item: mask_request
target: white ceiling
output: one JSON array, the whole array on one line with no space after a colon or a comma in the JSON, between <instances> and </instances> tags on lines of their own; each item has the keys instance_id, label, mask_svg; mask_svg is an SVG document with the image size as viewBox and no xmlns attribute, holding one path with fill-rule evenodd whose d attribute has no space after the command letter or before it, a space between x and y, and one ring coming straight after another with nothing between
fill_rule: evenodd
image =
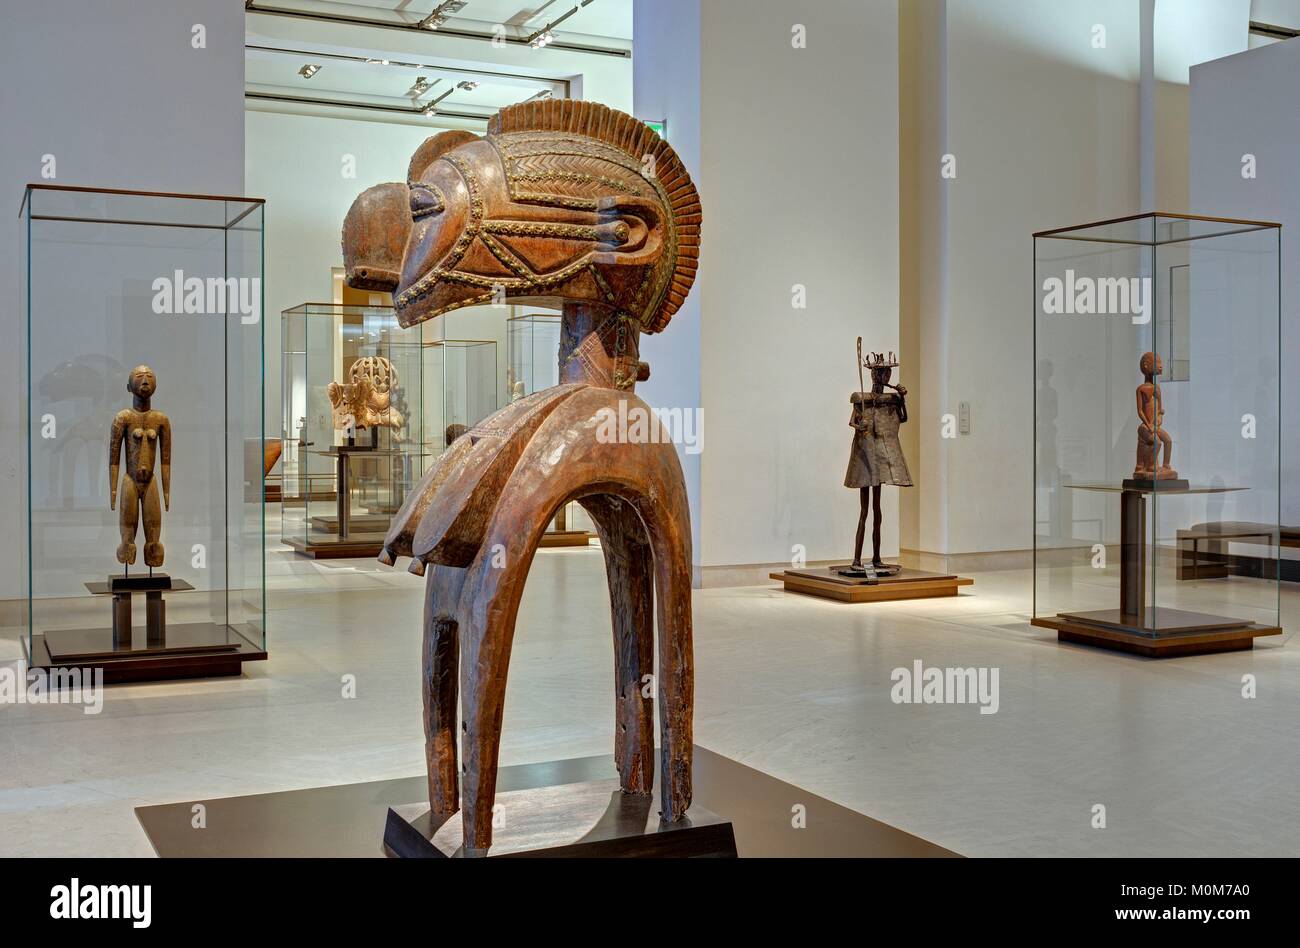
<instances>
[{"instance_id":1,"label":"white ceiling","mask_svg":"<svg viewBox=\"0 0 1300 948\"><path fill-rule=\"evenodd\" d=\"M427 122L419 110L447 91L452 93L438 104L439 114L488 117L502 108L545 92L561 98L569 92L565 77L583 73L591 54L550 46L521 69L518 45L502 54L490 42L440 37L436 31L390 30L352 22L322 21L307 16L249 16L245 78L250 107L384 121ZM468 0L467 6L445 26L488 36L497 22L506 25L517 38L544 27L578 5L578 0ZM430 13L441 0L255 0L251 14L264 7L411 26ZM558 43L572 40L588 46L629 49L633 0L594 0L555 29ZM418 76L431 83L418 100L409 95ZM307 63L322 67L308 80L298 73ZM450 43L456 46L459 59L436 56ZM479 83L473 90L457 88L462 80ZM370 105L368 110L339 104Z\"/></svg>"},{"instance_id":2,"label":"white ceiling","mask_svg":"<svg viewBox=\"0 0 1300 948\"><path fill-rule=\"evenodd\" d=\"M565 94L563 84L525 76L491 75L469 69L429 65L419 68L403 65L359 62L308 52L250 49L246 53L245 79L247 91L326 100L364 102L415 109L416 101L422 106L452 89L452 95L438 104L441 109L490 115L503 107L521 101L547 89L557 96ZM409 96L418 76L425 78L429 84L426 92L417 99ZM303 79L298 70L310 63L321 67L311 79ZM461 81L478 82L478 87L472 90L456 88Z\"/></svg>"},{"instance_id":3,"label":"white ceiling","mask_svg":"<svg viewBox=\"0 0 1300 948\"><path fill-rule=\"evenodd\" d=\"M449 20L449 25L471 25L467 21L480 24L500 24L526 31L540 29L580 4L580 0L468 0L467 6ZM255 0L259 5L311 10L403 22L417 22L433 10L441 0L279 0ZM626 40L632 39L633 0L594 0L586 7L581 9L563 23L561 31Z\"/></svg>"}]
</instances>

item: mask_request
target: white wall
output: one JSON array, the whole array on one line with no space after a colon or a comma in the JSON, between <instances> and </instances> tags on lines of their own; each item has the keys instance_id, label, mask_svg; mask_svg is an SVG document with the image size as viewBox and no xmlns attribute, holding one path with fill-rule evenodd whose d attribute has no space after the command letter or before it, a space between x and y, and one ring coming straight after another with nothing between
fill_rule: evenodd
<instances>
[{"instance_id":1,"label":"white wall","mask_svg":"<svg viewBox=\"0 0 1300 948\"><path fill-rule=\"evenodd\" d=\"M1282 362L1281 385L1282 417L1281 461L1282 465L1281 518L1286 524L1300 523L1300 426L1294 406L1300 403L1300 384L1295 367L1300 356L1300 301L1295 274L1300 273L1300 189L1296 183L1296 169L1300 167L1300 128L1290 115L1283 119L1277 109L1288 93L1300 89L1300 42L1288 40L1191 68L1190 134L1192 211L1213 216L1275 221L1282 224ZM1242 176L1242 158L1248 152L1256 157L1256 178Z\"/></svg>"},{"instance_id":2,"label":"white wall","mask_svg":"<svg viewBox=\"0 0 1300 948\"><path fill-rule=\"evenodd\" d=\"M0 205L6 209L0 232L0 284L9 288L6 326L13 342L0 353L0 373L17 383L23 354L18 342L22 275L17 212L24 184L41 181L42 155L55 155L58 183L86 186L238 195L243 193L243 8L229 0L51 0L36 4L6 0L0 7L0 109L6 128L0 139ZM21 394L13 388L0 416L0 436L13 445L23 439ZM22 594L18 576L19 550L10 542L0 554L0 599ZM0 472L11 498L20 498L20 453L8 450ZM0 509L0 533L17 538L21 513L13 500ZM194 24L206 27L206 49L190 45ZM75 340L70 340L69 358L77 354ZM111 565L112 549L104 551Z\"/></svg>"},{"instance_id":3,"label":"white wall","mask_svg":"<svg viewBox=\"0 0 1300 948\"><path fill-rule=\"evenodd\" d=\"M789 561L797 544L811 561L849 556L858 512L857 492L842 487L851 441L849 396L858 386L854 340L875 351L898 350L898 4L892 0L835 0L794 8L779 0L709 2L703 6L703 174L708 277L702 300L702 387L705 422L702 489L704 566ZM885 555L897 551L898 489L886 489ZM792 49L792 23L807 27L807 49ZM807 287L807 309L792 308L793 285Z\"/></svg>"},{"instance_id":4,"label":"white wall","mask_svg":"<svg viewBox=\"0 0 1300 948\"><path fill-rule=\"evenodd\" d=\"M858 334L875 350L898 349L898 214L897 4L891 0L833 0L794 7L780 1L637 2L635 41L637 114L667 113L670 139L680 148L701 193L705 217L700 279L693 294L700 316L690 306L646 352L658 379L645 388L651 401L690 408L698 395L704 410L699 496L692 512L698 523L697 565L709 567L788 562L799 545L811 561L849 556L859 506L856 492L841 487L850 449L849 396L858 386L853 344ZM889 490L885 553L896 550L897 491ZM792 26L807 27L807 49L792 48ZM792 307L792 286L807 287L807 309ZM698 377L690 349L699 333ZM694 63L696 21L699 25L699 73Z\"/></svg>"},{"instance_id":5,"label":"white wall","mask_svg":"<svg viewBox=\"0 0 1300 948\"><path fill-rule=\"evenodd\" d=\"M904 158L920 167L921 195L912 198L928 208L909 251L919 271L909 277L923 300L908 315L921 321L916 345L926 389L941 392L944 402L923 393L916 434L923 463L918 497L919 516L909 519L904 548L948 554L1028 549L1032 541L1033 345L1032 328L1033 231L1135 213L1139 196L1138 123L1138 7L1127 0L1064 0L1048 5L1005 0L919 0L930 8L927 28L943 49L942 85L921 101L943 124L912 137L920 150ZM961 401L971 406L971 434L942 439L941 415L956 412ZM940 178L941 156L955 156L956 178ZM1106 26L1106 47L1092 48L1093 26Z\"/></svg>"},{"instance_id":6,"label":"white wall","mask_svg":"<svg viewBox=\"0 0 1300 948\"><path fill-rule=\"evenodd\" d=\"M694 179L704 206L703 240L697 284L664 333L642 337L641 356L651 367L651 379L638 386L638 394L654 407L695 409L701 405L701 302L715 252L713 208L701 178L702 123L700 86L701 34L700 0L636 0L634 7L634 114L644 120L666 120L668 138ZM690 504L693 559L697 569L701 561L701 455L679 451ZM710 437L707 418L704 427L704 439Z\"/></svg>"}]
</instances>

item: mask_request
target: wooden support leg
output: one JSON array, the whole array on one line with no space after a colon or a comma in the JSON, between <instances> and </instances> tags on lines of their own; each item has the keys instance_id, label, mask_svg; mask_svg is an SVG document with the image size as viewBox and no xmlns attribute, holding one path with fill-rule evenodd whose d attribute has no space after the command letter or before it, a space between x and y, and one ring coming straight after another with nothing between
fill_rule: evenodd
<instances>
[{"instance_id":1,"label":"wooden support leg","mask_svg":"<svg viewBox=\"0 0 1300 948\"><path fill-rule=\"evenodd\" d=\"M678 502L647 513L664 518L666 529L652 531L658 613L658 686L661 730L661 818L672 823L683 817L692 801L693 696L693 640L691 602L692 573L689 517L684 497Z\"/></svg>"},{"instance_id":2,"label":"wooden support leg","mask_svg":"<svg viewBox=\"0 0 1300 948\"><path fill-rule=\"evenodd\" d=\"M459 788L457 742L457 718L459 671L459 624L455 611L464 577L464 570L452 567L436 566L427 573L424 624L422 690L430 809L437 816L450 816L459 809Z\"/></svg>"},{"instance_id":3,"label":"wooden support leg","mask_svg":"<svg viewBox=\"0 0 1300 948\"><path fill-rule=\"evenodd\" d=\"M647 795L653 792L654 762L653 701L646 686L654 672L653 631L654 616L652 555L645 529L632 504L607 495L585 498L581 503L594 520L604 553L611 602L615 658L616 721L615 726L615 759L623 792Z\"/></svg>"},{"instance_id":4,"label":"wooden support leg","mask_svg":"<svg viewBox=\"0 0 1300 948\"><path fill-rule=\"evenodd\" d=\"M462 659L460 666L462 733L462 814L465 855L484 856L492 843L492 825L505 697L517 606L512 607L510 594L499 591L517 584L521 589L535 550L535 544L522 555L506 554L506 566L488 568L488 573L479 572L469 581L475 585L460 628Z\"/></svg>"}]
</instances>

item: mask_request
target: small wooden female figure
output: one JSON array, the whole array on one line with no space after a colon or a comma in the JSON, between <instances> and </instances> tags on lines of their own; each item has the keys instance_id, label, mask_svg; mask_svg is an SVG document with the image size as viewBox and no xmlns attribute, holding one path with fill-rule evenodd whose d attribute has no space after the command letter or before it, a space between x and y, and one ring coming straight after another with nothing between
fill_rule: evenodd
<instances>
[{"instance_id":1,"label":"small wooden female figure","mask_svg":"<svg viewBox=\"0 0 1300 948\"><path fill-rule=\"evenodd\" d=\"M855 540L854 558L851 567L837 569L842 576L868 577L897 574L899 567L885 565L881 558L881 487L886 484L908 488L913 485L899 440L899 426L908 420L904 386L891 384L892 370L899 365L894 353L871 353L864 359L862 353L862 340L859 336L857 346L860 388L863 384L862 371L865 367L870 373L873 384L870 392L860 391L851 395L852 413L849 423L855 432L844 486L860 490L860 513ZM863 567L862 558L867 516L874 509L872 538L873 554L870 568Z\"/></svg>"},{"instance_id":2,"label":"small wooden female figure","mask_svg":"<svg viewBox=\"0 0 1300 948\"><path fill-rule=\"evenodd\" d=\"M119 511L120 543L116 552L117 561L128 566L135 563L137 557L136 536L141 520L145 534L144 559L149 568L163 566L164 548L160 540L162 517L160 508L158 483L154 476L156 460L160 462L163 506L169 509L172 436L168 416L151 408L151 399L157 388L156 375L147 365L138 365L129 374L127 387L133 398L133 408L121 410L113 420L109 448L110 488L110 509L118 505L119 469L124 451L127 469L120 482L122 496Z\"/></svg>"}]
</instances>

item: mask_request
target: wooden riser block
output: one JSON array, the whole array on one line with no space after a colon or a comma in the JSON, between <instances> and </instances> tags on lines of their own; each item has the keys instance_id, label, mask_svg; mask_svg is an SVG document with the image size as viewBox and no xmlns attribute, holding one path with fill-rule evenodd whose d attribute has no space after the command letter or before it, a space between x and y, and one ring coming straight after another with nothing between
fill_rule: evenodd
<instances>
[{"instance_id":1,"label":"wooden riser block","mask_svg":"<svg viewBox=\"0 0 1300 948\"><path fill-rule=\"evenodd\" d=\"M544 534L538 544L539 548L582 547L589 546L595 534L585 531L550 531Z\"/></svg>"},{"instance_id":2,"label":"wooden riser block","mask_svg":"<svg viewBox=\"0 0 1300 948\"><path fill-rule=\"evenodd\" d=\"M960 587L973 585L973 579L958 577L950 577L902 582L881 582L875 585L849 585L828 579L824 580L784 572L770 574L770 578L782 582L785 590L853 604L860 603L958 596Z\"/></svg>"}]
</instances>

